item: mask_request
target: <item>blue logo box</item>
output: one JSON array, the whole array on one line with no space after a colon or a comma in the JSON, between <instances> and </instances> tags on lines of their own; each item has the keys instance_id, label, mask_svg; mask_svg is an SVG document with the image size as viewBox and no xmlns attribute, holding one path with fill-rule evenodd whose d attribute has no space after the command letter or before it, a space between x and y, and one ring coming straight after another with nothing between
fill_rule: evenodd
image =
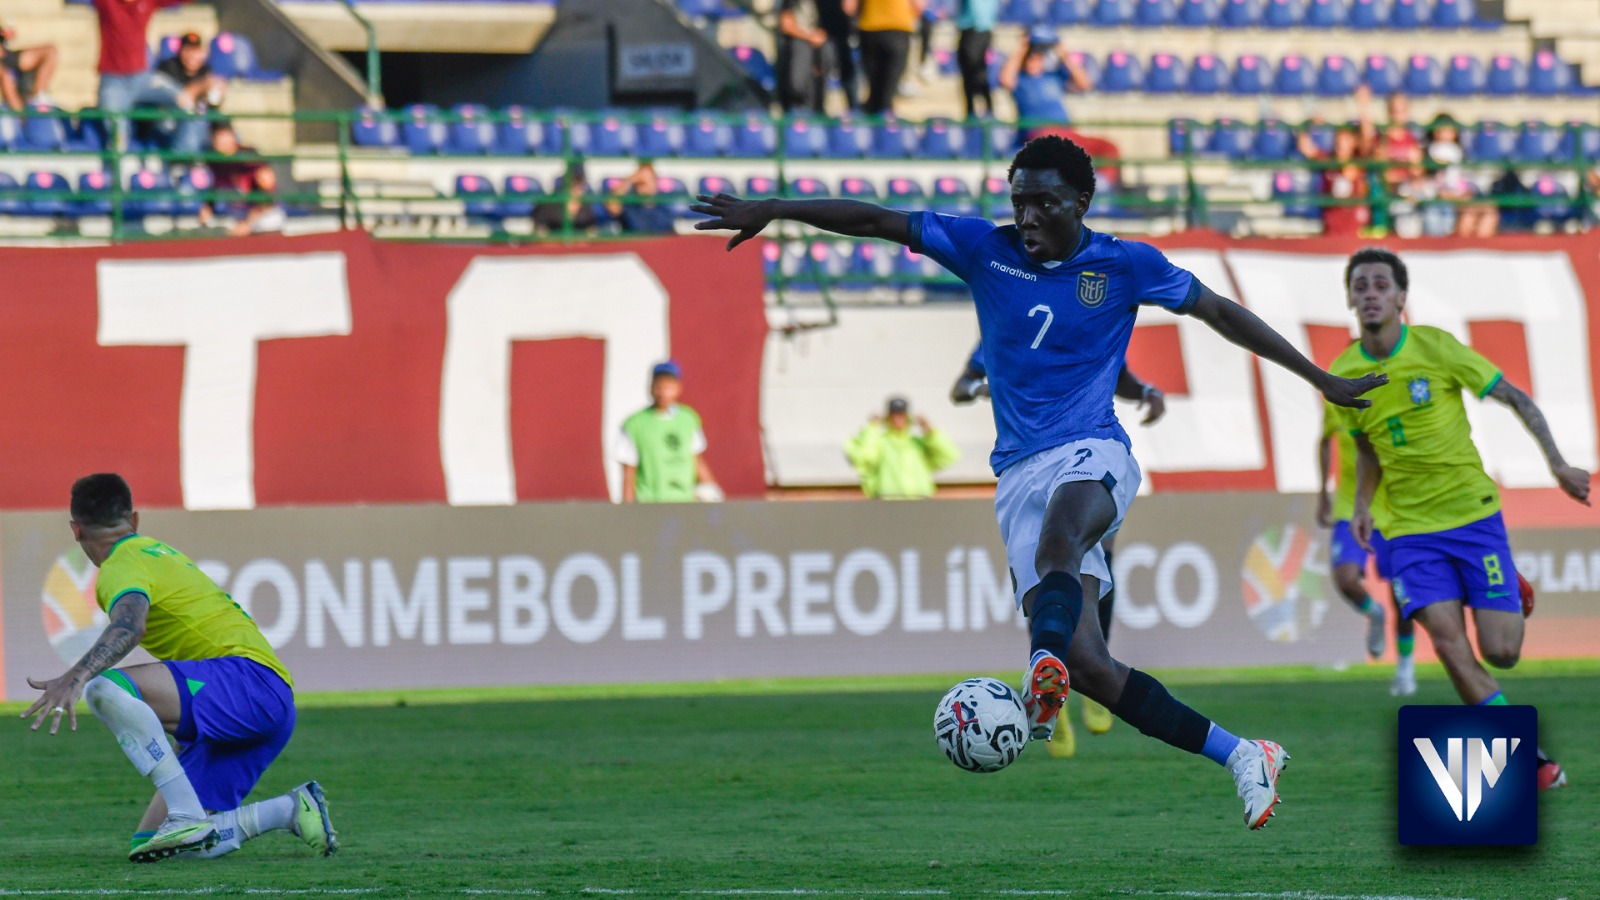
<instances>
[{"instance_id":1,"label":"blue logo box","mask_svg":"<svg viewBox=\"0 0 1600 900\"><path fill-rule=\"evenodd\" d=\"M1408 706L1400 708L1398 727L1398 837L1402 845L1533 845L1537 837L1537 713L1533 706Z\"/></svg>"}]
</instances>

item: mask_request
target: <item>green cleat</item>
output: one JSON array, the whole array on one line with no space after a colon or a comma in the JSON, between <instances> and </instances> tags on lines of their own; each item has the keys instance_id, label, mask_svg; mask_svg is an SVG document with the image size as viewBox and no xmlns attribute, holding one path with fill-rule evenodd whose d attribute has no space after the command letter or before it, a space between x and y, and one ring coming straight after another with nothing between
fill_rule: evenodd
<instances>
[{"instance_id":1,"label":"green cleat","mask_svg":"<svg viewBox=\"0 0 1600 900\"><path fill-rule=\"evenodd\" d=\"M216 845L220 839L213 823L209 820L177 819L169 817L150 839L132 850L129 855L130 861L137 863L150 863L173 857L183 852L208 850Z\"/></svg>"},{"instance_id":2,"label":"green cleat","mask_svg":"<svg viewBox=\"0 0 1600 900\"><path fill-rule=\"evenodd\" d=\"M322 857L334 856L340 846L337 833L332 827L328 811L328 802L322 789L315 780L293 788L290 793L297 801L297 810L292 831Z\"/></svg>"}]
</instances>

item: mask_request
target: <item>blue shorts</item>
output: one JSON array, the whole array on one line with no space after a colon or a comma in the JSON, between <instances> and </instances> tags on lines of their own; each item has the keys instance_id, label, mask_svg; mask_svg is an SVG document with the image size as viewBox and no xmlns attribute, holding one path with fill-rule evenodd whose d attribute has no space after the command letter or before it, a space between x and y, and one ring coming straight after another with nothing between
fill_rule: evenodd
<instances>
[{"instance_id":1,"label":"blue shorts","mask_svg":"<svg viewBox=\"0 0 1600 900\"><path fill-rule=\"evenodd\" d=\"M181 702L181 720L174 735L181 747L178 757L202 804L212 812L236 809L290 740L297 719L292 690L276 672L261 664L240 656L213 659L164 662L176 682Z\"/></svg>"},{"instance_id":2,"label":"blue shorts","mask_svg":"<svg viewBox=\"0 0 1600 900\"><path fill-rule=\"evenodd\" d=\"M1367 560L1369 555L1356 540L1348 520L1342 520L1334 523L1332 531L1330 551L1332 568L1345 564L1353 564L1365 571ZM1371 541L1376 561L1376 570L1379 577L1388 581L1391 576L1391 559L1388 541L1375 528Z\"/></svg>"},{"instance_id":3,"label":"blue shorts","mask_svg":"<svg viewBox=\"0 0 1600 900\"><path fill-rule=\"evenodd\" d=\"M1400 536L1389 540L1395 598L1404 617L1409 617L1422 607L1444 601L1457 600L1472 608L1522 613L1519 585L1506 528L1499 512L1481 520L1442 532Z\"/></svg>"}]
</instances>

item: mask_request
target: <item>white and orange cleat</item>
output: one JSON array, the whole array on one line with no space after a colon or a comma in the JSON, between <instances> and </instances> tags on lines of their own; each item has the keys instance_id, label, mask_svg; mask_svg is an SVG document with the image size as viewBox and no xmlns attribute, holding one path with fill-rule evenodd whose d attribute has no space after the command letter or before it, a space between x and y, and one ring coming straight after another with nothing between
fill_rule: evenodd
<instances>
[{"instance_id":1,"label":"white and orange cleat","mask_svg":"<svg viewBox=\"0 0 1600 900\"><path fill-rule=\"evenodd\" d=\"M1279 744L1269 741L1247 741L1237 752L1229 767L1235 781L1238 794L1245 803L1244 821L1251 830L1262 828L1275 813L1274 808L1279 801L1276 784L1290 757Z\"/></svg>"},{"instance_id":2,"label":"white and orange cleat","mask_svg":"<svg viewBox=\"0 0 1600 900\"><path fill-rule=\"evenodd\" d=\"M1025 707L1030 721L1032 738L1048 740L1052 737L1069 691L1069 678L1064 662L1048 651L1040 649L1033 654L1024 687Z\"/></svg>"},{"instance_id":3,"label":"white and orange cleat","mask_svg":"<svg viewBox=\"0 0 1600 900\"><path fill-rule=\"evenodd\" d=\"M1561 788L1567 786L1567 779L1564 771L1560 765L1547 757L1542 757L1539 762L1537 773L1537 782L1539 791Z\"/></svg>"}]
</instances>

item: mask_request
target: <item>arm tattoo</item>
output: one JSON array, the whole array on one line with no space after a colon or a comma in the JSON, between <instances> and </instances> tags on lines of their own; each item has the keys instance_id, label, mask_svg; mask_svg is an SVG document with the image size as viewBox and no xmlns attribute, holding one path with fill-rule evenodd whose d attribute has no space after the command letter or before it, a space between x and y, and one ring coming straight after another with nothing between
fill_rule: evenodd
<instances>
[{"instance_id":1,"label":"arm tattoo","mask_svg":"<svg viewBox=\"0 0 1600 900\"><path fill-rule=\"evenodd\" d=\"M1553 469L1566 464L1557 446L1544 416L1532 399L1523 391L1503 378L1491 390L1489 396L1511 408L1518 416L1539 445L1549 465Z\"/></svg>"},{"instance_id":2,"label":"arm tattoo","mask_svg":"<svg viewBox=\"0 0 1600 900\"><path fill-rule=\"evenodd\" d=\"M144 635L150 600L144 594L132 593L123 596L112 608L112 620L100 637L73 668L85 683L114 666L137 646Z\"/></svg>"}]
</instances>

